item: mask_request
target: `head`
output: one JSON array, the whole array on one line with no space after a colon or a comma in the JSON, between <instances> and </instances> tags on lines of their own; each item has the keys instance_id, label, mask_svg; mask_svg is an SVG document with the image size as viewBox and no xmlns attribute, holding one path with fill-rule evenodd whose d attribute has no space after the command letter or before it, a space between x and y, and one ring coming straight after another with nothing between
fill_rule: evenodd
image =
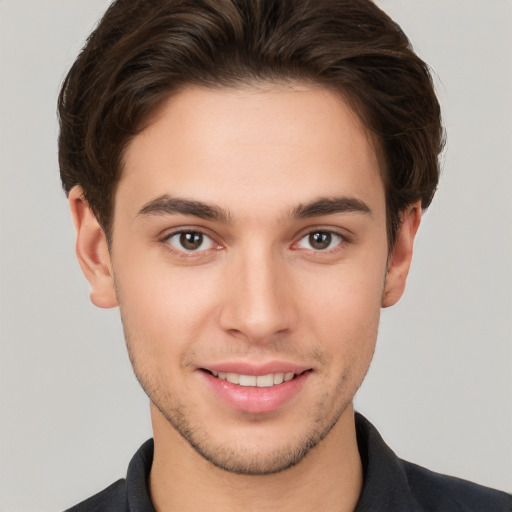
<instances>
[{"instance_id":1,"label":"head","mask_svg":"<svg viewBox=\"0 0 512 512\"><path fill-rule=\"evenodd\" d=\"M270 82L312 84L323 87L343 97L358 115L375 142L381 160L386 196L388 246L393 246L402 210L419 199L423 209L428 208L436 189L439 176L438 158L443 141L439 107L427 65L416 56L401 28L369 0L298 0L240 1L236 0L196 1L118 0L112 4L66 77L59 99L60 132L59 157L62 183L66 193L77 184L110 239L116 188L122 173L123 154L133 137L143 129L150 116L175 92L187 85L197 85L209 88L229 87Z\"/></svg>"},{"instance_id":2,"label":"head","mask_svg":"<svg viewBox=\"0 0 512 512\"><path fill-rule=\"evenodd\" d=\"M426 65L413 53L402 31L370 1L180 1L114 1L65 80L59 103L61 119L60 158L64 186L69 195L78 235L77 254L91 285L93 303L103 307L120 306L127 344L136 375L152 401L155 439L175 434L209 462L233 472L259 474L280 471L298 463L334 429L348 426L345 414L369 366L377 334L380 308L397 302L404 288L421 209L427 207L436 188L441 137L439 110Z\"/></svg>"}]
</instances>

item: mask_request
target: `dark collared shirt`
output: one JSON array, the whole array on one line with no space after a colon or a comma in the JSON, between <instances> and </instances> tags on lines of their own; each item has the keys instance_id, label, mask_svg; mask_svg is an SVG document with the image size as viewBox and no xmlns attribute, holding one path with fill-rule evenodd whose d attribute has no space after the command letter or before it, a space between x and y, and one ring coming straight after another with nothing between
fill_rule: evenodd
<instances>
[{"instance_id":1,"label":"dark collared shirt","mask_svg":"<svg viewBox=\"0 0 512 512\"><path fill-rule=\"evenodd\" d=\"M362 492L354 512L512 512L512 495L485 487L460 479L432 472L419 466L399 459L391 449L386 445L373 425L360 415L356 413L356 422L358 445L363 465L364 481ZM148 479L153 457L153 440L148 440L136 453L129 465L126 479L119 480L101 492L70 509L66 512L155 512L150 499Z\"/></svg>"}]
</instances>

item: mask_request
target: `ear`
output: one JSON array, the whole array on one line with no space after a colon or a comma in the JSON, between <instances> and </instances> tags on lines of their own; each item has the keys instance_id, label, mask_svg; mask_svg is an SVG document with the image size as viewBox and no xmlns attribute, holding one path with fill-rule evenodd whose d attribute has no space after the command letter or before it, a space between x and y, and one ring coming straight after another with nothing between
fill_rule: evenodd
<instances>
[{"instance_id":1,"label":"ear","mask_svg":"<svg viewBox=\"0 0 512 512\"><path fill-rule=\"evenodd\" d=\"M388 307L396 304L401 297L404 291L412 257L414 240L421 221L421 200L409 205L403 212L401 218L401 223L399 227L395 244L390 255L382 300L382 307Z\"/></svg>"},{"instance_id":2,"label":"ear","mask_svg":"<svg viewBox=\"0 0 512 512\"><path fill-rule=\"evenodd\" d=\"M84 197L82 187L76 186L71 189L68 197L69 205L76 233L76 254L81 268L91 287L90 298L94 305L104 308L111 308L118 305L114 284L112 266L106 236Z\"/></svg>"}]
</instances>

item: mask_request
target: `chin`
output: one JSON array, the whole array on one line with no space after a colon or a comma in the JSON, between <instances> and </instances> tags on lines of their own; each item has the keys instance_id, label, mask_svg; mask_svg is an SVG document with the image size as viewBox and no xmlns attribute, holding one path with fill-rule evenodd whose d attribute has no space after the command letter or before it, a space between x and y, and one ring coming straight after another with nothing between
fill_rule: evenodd
<instances>
[{"instance_id":1,"label":"chin","mask_svg":"<svg viewBox=\"0 0 512 512\"><path fill-rule=\"evenodd\" d=\"M221 431L221 439L217 440L211 431L204 425L199 426L197 421L192 422L186 408L181 406L171 409L160 406L152 400L153 404L158 411L159 420L165 422L170 427L200 456L214 466L230 473L244 475L265 475L278 473L287 470L300 463L310 452L316 448L331 431L347 408L350 402L343 405L327 424L322 424L319 418L311 414L309 418L309 424L304 426L304 432L299 434L288 427L284 429L286 433L279 433L274 430L276 426L265 425L264 421L252 421L247 429L253 431L241 434L239 426L232 435L227 435L228 428ZM256 434L251 427L255 427L260 431ZM290 432L295 432L295 439L291 438ZM228 445L226 439L230 440Z\"/></svg>"}]
</instances>

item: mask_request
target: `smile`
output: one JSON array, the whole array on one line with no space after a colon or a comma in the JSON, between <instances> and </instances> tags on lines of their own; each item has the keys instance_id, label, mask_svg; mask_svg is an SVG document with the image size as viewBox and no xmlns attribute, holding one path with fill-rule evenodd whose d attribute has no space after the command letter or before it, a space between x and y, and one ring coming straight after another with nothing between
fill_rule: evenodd
<instances>
[{"instance_id":1,"label":"smile","mask_svg":"<svg viewBox=\"0 0 512 512\"><path fill-rule=\"evenodd\" d=\"M301 367L289 364L273 363L258 367L236 362L238 363L224 363L218 367L210 368L199 368L200 372L205 378L205 382L219 399L232 408L247 413L267 413L279 409L299 394L305 383L312 375L314 369Z\"/></svg>"},{"instance_id":2,"label":"smile","mask_svg":"<svg viewBox=\"0 0 512 512\"><path fill-rule=\"evenodd\" d=\"M270 387L281 384L289 381L296 377L296 374L292 372L284 373L272 373L264 375L245 375L241 374L210 371L212 375L218 378L237 385L245 387Z\"/></svg>"}]
</instances>

